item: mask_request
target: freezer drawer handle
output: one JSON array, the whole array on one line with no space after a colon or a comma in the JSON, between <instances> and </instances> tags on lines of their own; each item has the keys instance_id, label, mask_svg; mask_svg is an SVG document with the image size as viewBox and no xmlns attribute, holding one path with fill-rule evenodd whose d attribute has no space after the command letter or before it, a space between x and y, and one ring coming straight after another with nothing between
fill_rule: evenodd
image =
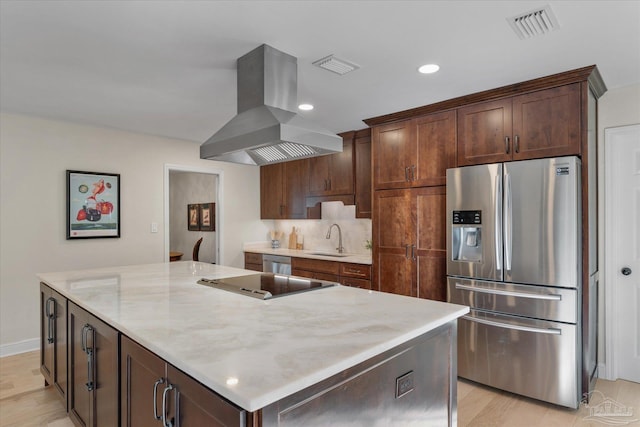
<instances>
[{"instance_id":1,"label":"freezer drawer handle","mask_svg":"<svg viewBox=\"0 0 640 427\"><path fill-rule=\"evenodd\" d=\"M478 287L456 283L455 287L456 289L473 291L476 292L493 294L506 296L510 296L535 299L560 301L562 299L561 295L555 294L539 294L522 292L493 289L480 288Z\"/></svg>"},{"instance_id":2,"label":"freezer drawer handle","mask_svg":"<svg viewBox=\"0 0 640 427\"><path fill-rule=\"evenodd\" d=\"M530 327L499 322L467 316L461 317L466 320L487 325L528 332L556 335L561 335L561 330L553 328L540 328Z\"/></svg>"}]
</instances>

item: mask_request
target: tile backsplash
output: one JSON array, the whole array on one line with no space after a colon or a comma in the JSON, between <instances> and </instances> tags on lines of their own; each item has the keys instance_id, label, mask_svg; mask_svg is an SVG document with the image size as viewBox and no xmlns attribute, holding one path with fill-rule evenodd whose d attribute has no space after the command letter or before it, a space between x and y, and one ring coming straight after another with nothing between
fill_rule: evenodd
<instances>
[{"instance_id":1,"label":"tile backsplash","mask_svg":"<svg viewBox=\"0 0 640 427\"><path fill-rule=\"evenodd\" d=\"M355 219L355 205L344 206L342 202L325 202L321 204L321 220L274 220L274 229L285 233L280 239L282 247L287 247L292 227L299 229L304 239L304 250L335 251L338 246L338 232L335 226L332 230L330 239L325 239L330 226L335 223L339 225L342 231L343 245L346 253L370 255L370 250L365 247L366 241L371 239L372 233L371 219ZM270 241L270 236L265 237Z\"/></svg>"}]
</instances>

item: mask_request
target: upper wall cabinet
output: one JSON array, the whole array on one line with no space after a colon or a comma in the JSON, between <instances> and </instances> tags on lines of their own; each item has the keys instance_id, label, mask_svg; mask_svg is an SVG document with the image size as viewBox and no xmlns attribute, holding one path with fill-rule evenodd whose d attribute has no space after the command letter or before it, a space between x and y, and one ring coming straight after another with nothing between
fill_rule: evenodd
<instances>
[{"instance_id":1,"label":"upper wall cabinet","mask_svg":"<svg viewBox=\"0 0 640 427\"><path fill-rule=\"evenodd\" d=\"M260 170L261 210L261 219L320 219L320 206L322 202L340 201L347 205L356 205L356 218L371 218L371 134L369 128L343 133L343 152L335 154L262 166Z\"/></svg>"},{"instance_id":2,"label":"upper wall cabinet","mask_svg":"<svg viewBox=\"0 0 640 427\"><path fill-rule=\"evenodd\" d=\"M445 185L446 168L456 166L456 114L454 110L450 110L421 116L408 120L374 127L372 132L373 172L374 189L385 189L432 186Z\"/></svg>"},{"instance_id":3,"label":"upper wall cabinet","mask_svg":"<svg viewBox=\"0 0 640 427\"><path fill-rule=\"evenodd\" d=\"M581 108L580 83L547 89L507 98L478 103L458 109L458 153L457 157L459 166L507 161L580 154Z\"/></svg>"},{"instance_id":4,"label":"upper wall cabinet","mask_svg":"<svg viewBox=\"0 0 640 427\"><path fill-rule=\"evenodd\" d=\"M370 128L366 128L355 133L354 145L355 163L355 194L356 218L372 218L372 204L371 153L371 132Z\"/></svg>"},{"instance_id":5,"label":"upper wall cabinet","mask_svg":"<svg viewBox=\"0 0 640 427\"><path fill-rule=\"evenodd\" d=\"M310 158L308 160L308 165L309 169L308 180L309 196L316 196L354 194L354 167L353 142L354 132L349 132L341 135L343 138L343 151L339 153Z\"/></svg>"},{"instance_id":6,"label":"upper wall cabinet","mask_svg":"<svg viewBox=\"0 0 640 427\"><path fill-rule=\"evenodd\" d=\"M308 171L306 159L303 159L269 165L261 166L260 170L261 202L261 219L302 219L306 218L306 203L305 198L307 191L307 177Z\"/></svg>"}]
</instances>

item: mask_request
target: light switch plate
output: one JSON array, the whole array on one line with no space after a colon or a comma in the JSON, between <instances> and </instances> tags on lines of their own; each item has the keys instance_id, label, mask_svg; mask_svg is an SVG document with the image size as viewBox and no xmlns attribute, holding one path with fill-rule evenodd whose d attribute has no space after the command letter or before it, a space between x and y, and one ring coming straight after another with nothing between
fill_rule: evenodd
<instances>
[{"instance_id":1,"label":"light switch plate","mask_svg":"<svg viewBox=\"0 0 640 427\"><path fill-rule=\"evenodd\" d=\"M158 223L154 222L152 222L151 225L151 233L157 233L158 231Z\"/></svg>"}]
</instances>

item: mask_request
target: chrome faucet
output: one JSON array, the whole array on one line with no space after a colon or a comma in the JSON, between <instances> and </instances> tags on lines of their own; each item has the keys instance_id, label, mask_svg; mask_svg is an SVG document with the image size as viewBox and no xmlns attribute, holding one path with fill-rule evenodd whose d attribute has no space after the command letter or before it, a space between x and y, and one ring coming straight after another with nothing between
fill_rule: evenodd
<instances>
[{"instance_id":1,"label":"chrome faucet","mask_svg":"<svg viewBox=\"0 0 640 427\"><path fill-rule=\"evenodd\" d=\"M344 248L342 245L342 235L341 230L338 224L334 223L330 227L327 233L326 238L326 239L330 239L331 235L331 231L334 226L337 227L339 235L339 239L338 248L336 248L339 254L344 252Z\"/></svg>"}]
</instances>

